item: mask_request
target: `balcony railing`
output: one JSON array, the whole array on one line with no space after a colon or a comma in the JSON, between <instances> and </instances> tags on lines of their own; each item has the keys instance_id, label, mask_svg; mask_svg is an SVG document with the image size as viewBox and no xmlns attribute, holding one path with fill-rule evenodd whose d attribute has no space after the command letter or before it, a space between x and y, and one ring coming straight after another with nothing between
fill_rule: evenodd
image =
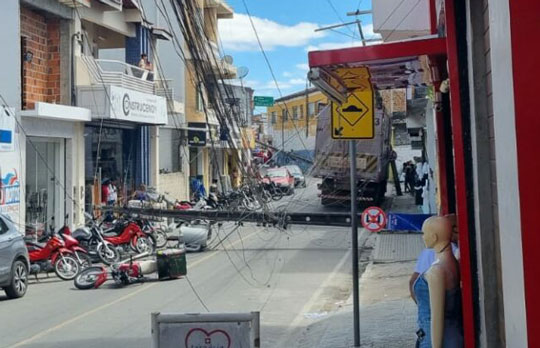
<instances>
[{"instance_id":1,"label":"balcony railing","mask_svg":"<svg viewBox=\"0 0 540 348\"><path fill-rule=\"evenodd\" d=\"M99 59L95 59L91 56L83 55L82 59L86 66L90 75L93 85L113 85L141 92L143 93L154 94L154 76L153 72L131 65L121 61Z\"/></svg>"}]
</instances>

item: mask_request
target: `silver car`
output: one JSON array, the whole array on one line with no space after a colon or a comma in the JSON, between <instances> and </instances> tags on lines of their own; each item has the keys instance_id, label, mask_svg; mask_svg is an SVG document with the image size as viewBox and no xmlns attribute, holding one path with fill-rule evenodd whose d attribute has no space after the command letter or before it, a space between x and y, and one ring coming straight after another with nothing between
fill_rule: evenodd
<instances>
[{"instance_id":1,"label":"silver car","mask_svg":"<svg viewBox=\"0 0 540 348\"><path fill-rule=\"evenodd\" d=\"M284 167L286 167L294 178L296 187L306 187L306 181L303 173L299 166L295 165L288 165Z\"/></svg>"},{"instance_id":2,"label":"silver car","mask_svg":"<svg viewBox=\"0 0 540 348\"><path fill-rule=\"evenodd\" d=\"M23 237L12 222L5 215L0 215L0 286L5 292L8 298L18 298L25 295L28 285L28 278L29 258L27 249Z\"/></svg>"}]
</instances>

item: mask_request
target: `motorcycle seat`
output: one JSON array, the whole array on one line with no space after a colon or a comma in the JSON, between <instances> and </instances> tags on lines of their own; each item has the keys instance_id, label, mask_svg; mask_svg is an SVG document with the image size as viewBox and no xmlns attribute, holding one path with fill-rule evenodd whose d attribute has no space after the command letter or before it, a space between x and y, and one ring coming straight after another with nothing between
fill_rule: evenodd
<instances>
[{"instance_id":1,"label":"motorcycle seat","mask_svg":"<svg viewBox=\"0 0 540 348\"><path fill-rule=\"evenodd\" d=\"M104 231L103 233L103 237L118 237L118 232L117 232L113 230L114 231Z\"/></svg>"}]
</instances>

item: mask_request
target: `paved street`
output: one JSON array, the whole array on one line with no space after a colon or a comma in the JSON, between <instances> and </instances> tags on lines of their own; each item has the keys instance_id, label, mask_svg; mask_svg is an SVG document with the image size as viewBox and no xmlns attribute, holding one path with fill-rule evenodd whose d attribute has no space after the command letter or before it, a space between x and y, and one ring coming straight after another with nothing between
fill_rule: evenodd
<instances>
[{"instance_id":1,"label":"paved street","mask_svg":"<svg viewBox=\"0 0 540 348\"><path fill-rule=\"evenodd\" d=\"M188 255L188 276L194 290L190 286L187 279L160 282L156 281L119 288L107 283L98 290L79 291L75 289L72 282L64 282L52 277L33 281L26 296L21 300L9 301L0 296L0 329L0 347L150 347L150 313L158 311L182 313L205 312L204 305L212 312L238 312L261 311L262 331L262 344L266 347L289 347L299 332L314 319L336 308L336 304L347 299L350 291L349 267L350 253L349 228L293 227L285 231L246 224L234 233L218 249ZM232 223L224 226L216 238L222 238L236 227ZM302 190L298 190L298 196L302 198ZM196 290L204 304L195 295Z\"/></svg>"},{"instance_id":2,"label":"paved street","mask_svg":"<svg viewBox=\"0 0 540 348\"><path fill-rule=\"evenodd\" d=\"M322 179L306 176L306 180L307 188L296 188L295 195L286 196L281 200L273 204L276 210L285 209L289 212L318 212L322 213L327 212L335 212L348 211L350 207L344 206L322 206L318 195L320 191L318 190L317 186L321 181Z\"/></svg>"}]
</instances>

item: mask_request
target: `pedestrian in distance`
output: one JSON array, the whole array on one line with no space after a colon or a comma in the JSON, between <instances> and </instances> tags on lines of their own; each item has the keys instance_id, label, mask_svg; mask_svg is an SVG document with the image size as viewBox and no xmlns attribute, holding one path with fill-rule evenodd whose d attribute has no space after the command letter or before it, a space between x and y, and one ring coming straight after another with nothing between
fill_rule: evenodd
<instances>
[{"instance_id":1,"label":"pedestrian in distance","mask_svg":"<svg viewBox=\"0 0 540 348\"><path fill-rule=\"evenodd\" d=\"M414 186L416 178L416 172L413 165L411 161L408 161L406 166L405 173L405 180L406 192L408 192L412 195L414 195Z\"/></svg>"}]
</instances>

